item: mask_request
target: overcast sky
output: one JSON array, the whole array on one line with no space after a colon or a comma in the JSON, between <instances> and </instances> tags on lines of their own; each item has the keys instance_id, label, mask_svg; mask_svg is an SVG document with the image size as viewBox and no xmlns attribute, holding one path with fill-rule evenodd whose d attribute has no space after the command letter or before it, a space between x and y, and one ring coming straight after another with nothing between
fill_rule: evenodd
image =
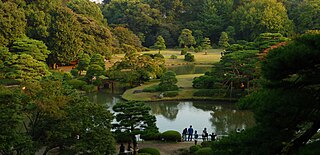
<instances>
[{"instance_id":1,"label":"overcast sky","mask_svg":"<svg viewBox=\"0 0 320 155\"><path fill-rule=\"evenodd\" d=\"M89 1L99 2L99 3L103 0L91 0Z\"/></svg>"}]
</instances>

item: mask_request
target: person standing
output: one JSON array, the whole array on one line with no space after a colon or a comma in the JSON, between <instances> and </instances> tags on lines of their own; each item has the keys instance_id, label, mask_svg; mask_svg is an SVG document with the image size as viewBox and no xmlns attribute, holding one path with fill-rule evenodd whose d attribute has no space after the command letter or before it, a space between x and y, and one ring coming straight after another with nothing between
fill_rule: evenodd
<instances>
[{"instance_id":1,"label":"person standing","mask_svg":"<svg viewBox=\"0 0 320 155\"><path fill-rule=\"evenodd\" d=\"M208 137L208 133L206 128L204 128L202 135L203 142L204 141L206 141Z\"/></svg>"},{"instance_id":2,"label":"person standing","mask_svg":"<svg viewBox=\"0 0 320 155\"><path fill-rule=\"evenodd\" d=\"M195 131L194 137L195 145L197 145L198 134L196 130Z\"/></svg>"},{"instance_id":3,"label":"person standing","mask_svg":"<svg viewBox=\"0 0 320 155\"><path fill-rule=\"evenodd\" d=\"M210 134L211 138L211 141L215 141L216 139L217 134L216 136L214 132L212 132L211 136Z\"/></svg>"},{"instance_id":4,"label":"person standing","mask_svg":"<svg viewBox=\"0 0 320 155\"><path fill-rule=\"evenodd\" d=\"M187 139L187 128L185 128L182 133L182 138L185 142Z\"/></svg>"},{"instance_id":5,"label":"person standing","mask_svg":"<svg viewBox=\"0 0 320 155\"><path fill-rule=\"evenodd\" d=\"M188 129L188 141L192 141L193 131L192 125L190 125L190 127Z\"/></svg>"}]
</instances>

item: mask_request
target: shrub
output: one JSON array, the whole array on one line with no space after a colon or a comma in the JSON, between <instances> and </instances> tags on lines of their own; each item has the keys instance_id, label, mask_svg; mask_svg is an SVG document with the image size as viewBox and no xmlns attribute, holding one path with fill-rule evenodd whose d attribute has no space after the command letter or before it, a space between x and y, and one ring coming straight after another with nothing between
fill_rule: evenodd
<instances>
[{"instance_id":1,"label":"shrub","mask_svg":"<svg viewBox=\"0 0 320 155\"><path fill-rule=\"evenodd\" d=\"M78 71L79 73L78 69L74 69L76 68L72 69L70 72L74 77L78 77L79 76Z\"/></svg>"},{"instance_id":2,"label":"shrub","mask_svg":"<svg viewBox=\"0 0 320 155\"><path fill-rule=\"evenodd\" d=\"M195 50L195 49L192 45L190 48L190 51L194 52Z\"/></svg>"},{"instance_id":3,"label":"shrub","mask_svg":"<svg viewBox=\"0 0 320 155\"><path fill-rule=\"evenodd\" d=\"M195 51L196 53L204 51L202 50L204 49L200 46L199 46L195 48Z\"/></svg>"},{"instance_id":4,"label":"shrub","mask_svg":"<svg viewBox=\"0 0 320 155\"><path fill-rule=\"evenodd\" d=\"M174 97L178 95L178 92L176 91L167 91L169 92L164 92L163 96L164 94L164 97Z\"/></svg>"},{"instance_id":5,"label":"shrub","mask_svg":"<svg viewBox=\"0 0 320 155\"><path fill-rule=\"evenodd\" d=\"M212 155L213 153L212 149L209 147L204 147L206 148L202 148L195 152L195 155Z\"/></svg>"},{"instance_id":6,"label":"shrub","mask_svg":"<svg viewBox=\"0 0 320 155\"><path fill-rule=\"evenodd\" d=\"M194 145L190 147L189 150L190 153L193 153L199 150L200 148L201 150L201 146L199 145Z\"/></svg>"},{"instance_id":7,"label":"shrub","mask_svg":"<svg viewBox=\"0 0 320 155\"><path fill-rule=\"evenodd\" d=\"M92 92L96 91L96 86L92 85L85 85L82 87L82 91L83 90L86 92Z\"/></svg>"},{"instance_id":8,"label":"shrub","mask_svg":"<svg viewBox=\"0 0 320 155\"><path fill-rule=\"evenodd\" d=\"M157 85L152 85L154 86L147 87L143 89L143 92L155 92L159 91L159 86Z\"/></svg>"},{"instance_id":9,"label":"shrub","mask_svg":"<svg viewBox=\"0 0 320 155\"><path fill-rule=\"evenodd\" d=\"M195 60L194 55L190 54L192 53L188 53L185 55L185 59L183 60L190 62L194 62Z\"/></svg>"},{"instance_id":10,"label":"shrub","mask_svg":"<svg viewBox=\"0 0 320 155\"><path fill-rule=\"evenodd\" d=\"M63 74L63 80L71 80L72 78L72 74L68 72L67 72Z\"/></svg>"},{"instance_id":11,"label":"shrub","mask_svg":"<svg viewBox=\"0 0 320 155\"><path fill-rule=\"evenodd\" d=\"M153 155L160 155L160 151L158 149L154 148L141 148L143 149L139 149L138 153L140 154L141 153L147 153Z\"/></svg>"},{"instance_id":12,"label":"shrub","mask_svg":"<svg viewBox=\"0 0 320 155\"><path fill-rule=\"evenodd\" d=\"M165 57L161 54L159 53L157 53L153 55L153 58L163 58Z\"/></svg>"},{"instance_id":13,"label":"shrub","mask_svg":"<svg viewBox=\"0 0 320 155\"><path fill-rule=\"evenodd\" d=\"M83 86L87 84L85 81L80 80L76 79L73 79L66 82L73 88L76 89L83 89Z\"/></svg>"},{"instance_id":14,"label":"shrub","mask_svg":"<svg viewBox=\"0 0 320 155\"><path fill-rule=\"evenodd\" d=\"M161 138L165 140L166 141L172 141L176 142L181 140L181 134L179 132L171 130L167 131L165 131L165 132L161 134Z\"/></svg>"},{"instance_id":15,"label":"shrub","mask_svg":"<svg viewBox=\"0 0 320 155\"><path fill-rule=\"evenodd\" d=\"M188 48L183 48L181 51L181 55L183 55L187 54L188 50Z\"/></svg>"},{"instance_id":16,"label":"shrub","mask_svg":"<svg viewBox=\"0 0 320 155\"><path fill-rule=\"evenodd\" d=\"M177 56L175 55L171 55L170 58L173 59L177 59Z\"/></svg>"}]
</instances>

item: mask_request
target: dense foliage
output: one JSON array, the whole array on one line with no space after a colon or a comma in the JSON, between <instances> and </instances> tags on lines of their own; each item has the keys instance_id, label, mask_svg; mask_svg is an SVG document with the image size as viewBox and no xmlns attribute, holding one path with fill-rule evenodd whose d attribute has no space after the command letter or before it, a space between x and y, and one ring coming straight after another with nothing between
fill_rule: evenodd
<instances>
[{"instance_id":1,"label":"dense foliage","mask_svg":"<svg viewBox=\"0 0 320 155\"><path fill-rule=\"evenodd\" d=\"M241 100L240 106L252 109L254 112L257 126L241 134L235 134L213 145L212 149L216 151L222 151L226 154L252 154L292 154L305 145L312 142L313 137L317 132L320 127L319 124L319 79L318 81L319 73L320 55L319 50L320 46L320 33L317 31L310 31L286 45L270 51L262 63L262 75L265 82L262 89Z\"/></svg>"},{"instance_id":2,"label":"dense foliage","mask_svg":"<svg viewBox=\"0 0 320 155\"><path fill-rule=\"evenodd\" d=\"M112 154L114 151L114 141L110 130L111 128L112 114L102 105L92 103L75 91L69 88L60 81L50 80L41 80L40 82L24 83L19 87L15 88L7 88L0 86L1 125L0 152L3 154L33 154L41 148L46 147L44 154L52 149L57 148L60 153L67 153L76 154L80 152L85 152L89 151L96 154Z\"/></svg>"}]
</instances>

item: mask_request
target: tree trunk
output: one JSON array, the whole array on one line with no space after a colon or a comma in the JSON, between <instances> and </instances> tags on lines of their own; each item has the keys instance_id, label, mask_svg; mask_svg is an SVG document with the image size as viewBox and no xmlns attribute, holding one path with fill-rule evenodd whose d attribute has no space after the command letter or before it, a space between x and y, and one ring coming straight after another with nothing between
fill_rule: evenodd
<instances>
[{"instance_id":1,"label":"tree trunk","mask_svg":"<svg viewBox=\"0 0 320 155\"><path fill-rule=\"evenodd\" d=\"M307 143L313 135L317 133L317 132L320 127L320 122L318 121L316 122L314 122L312 126L303 133L302 135L291 142L290 143L287 147L282 150L281 153L285 155L287 154L291 154L295 151L299 149L299 148Z\"/></svg>"}]
</instances>

